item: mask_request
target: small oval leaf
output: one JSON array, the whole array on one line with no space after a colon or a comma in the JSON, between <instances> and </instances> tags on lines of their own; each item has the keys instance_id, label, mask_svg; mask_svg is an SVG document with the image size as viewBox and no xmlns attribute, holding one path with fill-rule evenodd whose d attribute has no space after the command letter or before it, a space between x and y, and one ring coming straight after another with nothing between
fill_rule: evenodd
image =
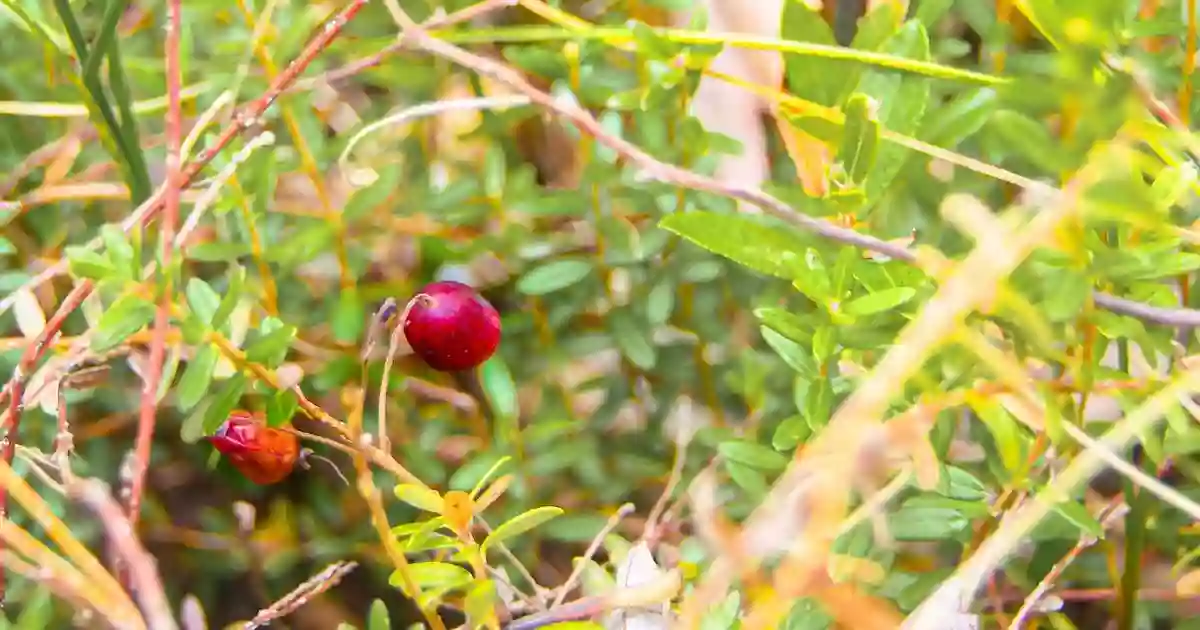
<instances>
[{"instance_id":1,"label":"small oval leaf","mask_svg":"<svg viewBox=\"0 0 1200 630\"><path fill-rule=\"evenodd\" d=\"M518 291L527 295L544 295L565 289L581 281L590 274L592 267L590 263L579 260L558 260L533 269L521 277L516 284Z\"/></svg>"},{"instance_id":2,"label":"small oval leaf","mask_svg":"<svg viewBox=\"0 0 1200 630\"><path fill-rule=\"evenodd\" d=\"M483 543L481 552L485 555L490 545L499 542L516 537L537 527L563 514L564 509L553 506L544 506L535 508L518 515L496 527Z\"/></svg>"},{"instance_id":3,"label":"small oval leaf","mask_svg":"<svg viewBox=\"0 0 1200 630\"><path fill-rule=\"evenodd\" d=\"M916 296L916 290L910 287L896 287L871 293L854 299L844 305L843 310L848 314L856 316L867 316L883 312L897 307L909 301Z\"/></svg>"},{"instance_id":4,"label":"small oval leaf","mask_svg":"<svg viewBox=\"0 0 1200 630\"><path fill-rule=\"evenodd\" d=\"M398 484L393 491L396 497L400 500L421 510L437 514L441 513L443 502L442 497L434 490L411 484Z\"/></svg>"}]
</instances>

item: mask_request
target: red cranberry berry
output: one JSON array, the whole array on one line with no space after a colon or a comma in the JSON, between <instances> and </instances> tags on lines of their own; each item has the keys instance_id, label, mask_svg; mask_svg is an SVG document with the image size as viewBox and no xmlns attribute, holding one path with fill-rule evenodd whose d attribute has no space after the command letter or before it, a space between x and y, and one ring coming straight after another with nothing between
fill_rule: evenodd
<instances>
[{"instance_id":1,"label":"red cranberry berry","mask_svg":"<svg viewBox=\"0 0 1200 630\"><path fill-rule=\"evenodd\" d=\"M493 355L499 344L501 333L500 319L496 310L468 285L454 281L443 281L428 284L410 302L402 325L406 338L416 354L432 368L445 372L469 370L480 365Z\"/></svg>"},{"instance_id":2,"label":"red cranberry berry","mask_svg":"<svg viewBox=\"0 0 1200 630\"><path fill-rule=\"evenodd\" d=\"M244 475L256 484L267 485L279 482L289 475L300 460L303 451L300 447L298 438L293 434L279 429L266 427L264 416L236 409L208 440L222 454Z\"/></svg>"}]
</instances>

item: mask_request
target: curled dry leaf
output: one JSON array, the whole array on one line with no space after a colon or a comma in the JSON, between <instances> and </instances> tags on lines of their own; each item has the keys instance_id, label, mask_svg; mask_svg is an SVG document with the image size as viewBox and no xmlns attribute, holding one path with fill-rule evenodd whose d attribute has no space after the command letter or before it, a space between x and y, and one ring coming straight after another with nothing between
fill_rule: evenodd
<instances>
[{"instance_id":1,"label":"curled dry leaf","mask_svg":"<svg viewBox=\"0 0 1200 630\"><path fill-rule=\"evenodd\" d=\"M665 573L656 562L647 542L639 542L631 548L616 570L616 581L618 588L627 588L648 585L660 579ZM670 617L668 603L664 602L659 606L635 610L615 610L608 615L603 625L609 630L664 630L670 627Z\"/></svg>"},{"instance_id":2,"label":"curled dry leaf","mask_svg":"<svg viewBox=\"0 0 1200 630\"><path fill-rule=\"evenodd\" d=\"M180 614L181 626L183 630L207 630L208 626L203 608L196 596L189 594L184 597L180 607Z\"/></svg>"},{"instance_id":3,"label":"curled dry leaf","mask_svg":"<svg viewBox=\"0 0 1200 630\"><path fill-rule=\"evenodd\" d=\"M696 404L693 399L685 395L678 397L674 406L668 414L663 423L664 434L675 443L676 447L681 449L686 447L699 430L713 425L715 415L708 407Z\"/></svg>"},{"instance_id":4,"label":"curled dry leaf","mask_svg":"<svg viewBox=\"0 0 1200 630\"><path fill-rule=\"evenodd\" d=\"M244 301L240 301L231 313L229 321L230 331L229 339L235 347L240 347L245 340L250 329L251 303ZM226 380L236 373L237 369L231 361L222 354L219 358L213 372L215 380Z\"/></svg>"},{"instance_id":5,"label":"curled dry leaf","mask_svg":"<svg viewBox=\"0 0 1200 630\"><path fill-rule=\"evenodd\" d=\"M90 330L97 327L104 310L103 304L98 292L91 292L83 301L81 305L81 310Z\"/></svg>"},{"instance_id":6,"label":"curled dry leaf","mask_svg":"<svg viewBox=\"0 0 1200 630\"><path fill-rule=\"evenodd\" d=\"M732 156L723 156L718 164L716 176L719 180L745 186L759 186L769 177L766 134L761 117L769 109L769 104L756 94L717 78L703 76L693 98L694 114L708 131L721 133L737 140L742 144L742 154ZM738 0L701 0L695 7L708 15L708 33L742 33L767 37L779 36L783 0L759 0L749 3ZM773 87L781 84L783 64L781 55L775 51L755 50L726 46L710 64L712 70L750 83ZM675 20L677 25L685 26L690 16L681 13ZM757 211L756 207L739 201L741 211Z\"/></svg>"},{"instance_id":7,"label":"curled dry leaf","mask_svg":"<svg viewBox=\"0 0 1200 630\"><path fill-rule=\"evenodd\" d=\"M37 407L49 416L57 413L59 393L66 366L66 358L59 356L55 356L46 361L28 380L22 399L23 407L28 408Z\"/></svg>"},{"instance_id":8,"label":"curled dry leaf","mask_svg":"<svg viewBox=\"0 0 1200 630\"><path fill-rule=\"evenodd\" d=\"M1181 598L1191 598L1200 597L1200 569L1193 569L1182 576L1175 582L1175 592Z\"/></svg>"},{"instance_id":9,"label":"curled dry leaf","mask_svg":"<svg viewBox=\"0 0 1200 630\"><path fill-rule=\"evenodd\" d=\"M47 323L47 318L35 295L28 288L21 288L16 291L14 298L13 312L19 329L23 336L28 339L36 338L44 329Z\"/></svg>"},{"instance_id":10,"label":"curled dry leaf","mask_svg":"<svg viewBox=\"0 0 1200 630\"><path fill-rule=\"evenodd\" d=\"M299 384L303 379L305 374L303 368L299 365L295 363L286 363L277 368L276 373L279 383L279 388L284 390L289 389Z\"/></svg>"}]
</instances>

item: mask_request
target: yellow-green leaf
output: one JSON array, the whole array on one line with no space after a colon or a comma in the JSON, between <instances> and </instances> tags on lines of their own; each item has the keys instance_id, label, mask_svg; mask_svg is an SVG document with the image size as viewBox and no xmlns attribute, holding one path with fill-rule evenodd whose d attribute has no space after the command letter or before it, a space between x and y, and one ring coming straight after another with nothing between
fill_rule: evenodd
<instances>
[{"instance_id":1,"label":"yellow-green leaf","mask_svg":"<svg viewBox=\"0 0 1200 630\"><path fill-rule=\"evenodd\" d=\"M407 569L408 576L416 586L423 590L434 589L445 591L455 589L470 583L474 579L469 571L457 565L441 562L422 562L410 564ZM404 590L408 587L401 571L397 570L392 573L389 582L392 586Z\"/></svg>"},{"instance_id":2,"label":"yellow-green leaf","mask_svg":"<svg viewBox=\"0 0 1200 630\"><path fill-rule=\"evenodd\" d=\"M411 484L400 484L394 487L394 495L400 500L421 510L434 513L440 513L443 503L442 498L436 491Z\"/></svg>"},{"instance_id":3,"label":"yellow-green leaf","mask_svg":"<svg viewBox=\"0 0 1200 630\"><path fill-rule=\"evenodd\" d=\"M565 513L563 509L555 506L545 506L535 508L518 515L496 527L483 543L481 552L486 556L489 545L516 537L537 527Z\"/></svg>"}]
</instances>

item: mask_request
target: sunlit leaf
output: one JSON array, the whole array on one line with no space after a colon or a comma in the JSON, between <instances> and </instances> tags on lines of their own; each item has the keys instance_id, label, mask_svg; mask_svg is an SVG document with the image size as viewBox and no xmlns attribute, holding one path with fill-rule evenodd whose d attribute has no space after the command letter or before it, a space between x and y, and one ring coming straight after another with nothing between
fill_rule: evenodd
<instances>
[{"instance_id":1,"label":"sunlit leaf","mask_svg":"<svg viewBox=\"0 0 1200 630\"><path fill-rule=\"evenodd\" d=\"M516 537L529 531L563 514L564 509L553 506L544 506L529 510L510 519L495 528L482 545L482 551L485 555L490 546Z\"/></svg>"}]
</instances>

